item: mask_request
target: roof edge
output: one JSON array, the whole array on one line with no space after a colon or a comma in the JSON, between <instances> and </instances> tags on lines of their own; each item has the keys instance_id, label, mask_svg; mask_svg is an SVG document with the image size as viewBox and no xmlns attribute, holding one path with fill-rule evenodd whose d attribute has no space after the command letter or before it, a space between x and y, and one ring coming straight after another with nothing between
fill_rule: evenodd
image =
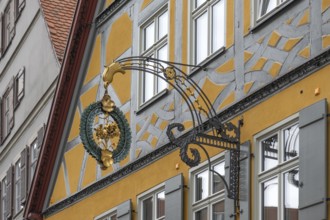
<instances>
[{"instance_id":1,"label":"roof edge","mask_svg":"<svg viewBox=\"0 0 330 220\"><path fill-rule=\"evenodd\" d=\"M61 140L63 131L67 117L67 113L70 107L71 100L75 87L87 42L91 27L94 17L97 4L98 1L84 1L78 0L77 6L73 21L63 62L60 71L59 78L51 110L45 135L37 165L36 171L34 176L24 212L24 219L31 220L39 220L43 219L42 213L48 189Z\"/></svg>"}]
</instances>

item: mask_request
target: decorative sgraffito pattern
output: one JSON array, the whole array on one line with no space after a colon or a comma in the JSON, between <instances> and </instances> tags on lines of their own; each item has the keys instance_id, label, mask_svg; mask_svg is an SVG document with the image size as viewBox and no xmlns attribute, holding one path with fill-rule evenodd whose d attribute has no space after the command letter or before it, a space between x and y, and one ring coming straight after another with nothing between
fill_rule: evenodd
<instances>
[{"instance_id":1,"label":"decorative sgraffito pattern","mask_svg":"<svg viewBox=\"0 0 330 220\"><path fill-rule=\"evenodd\" d=\"M245 70L245 78L244 93L247 94L264 85L293 69L310 58L310 37L309 33L310 19L310 9L308 8L298 13L276 27L265 35L259 38L256 43L254 43L245 48L244 54Z\"/></svg>"},{"instance_id":2,"label":"decorative sgraffito pattern","mask_svg":"<svg viewBox=\"0 0 330 220\"><path fill-rule=\"evenodd\" d=\"M174 103L175 102L171 101L161 107L151 114L147 116L138 116L138 120L136 126L136 140L135 149L134 149L136 158L131 159L136 159L141 157L149 153L159 147L163 145L167 142L166 132L166 128L170 121L174 119Z\"/></svg>"},{"instance_id":3,"label":"decorative sgraffito pattern","mask_svg":"<svg viewBox=\"0 0 330 220\"><path fill-rule=\"evenodd\" d=\"M322 48L324 49L328 49L330 45L330 1L328 0L322 0Z\"/></svg>"}]
</instances>

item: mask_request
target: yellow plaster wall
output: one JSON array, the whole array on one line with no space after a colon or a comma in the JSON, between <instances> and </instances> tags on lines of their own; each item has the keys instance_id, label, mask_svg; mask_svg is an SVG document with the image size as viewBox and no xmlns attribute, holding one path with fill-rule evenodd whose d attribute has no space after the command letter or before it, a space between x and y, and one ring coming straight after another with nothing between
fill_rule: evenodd
<instances>
[{"instance_id":1,"label":"yellow plaster wall","mask_svg":"<svg viewBox=\"0 0 330 220\"><path fill-rule=\"evenodd\" d=\"M115 21L111 27L110 31L105 50L106 50L106 64L110 64L132 46L132 21L127 13L125 13ZM114 77L114 81L117 83L113 83L112 86L120 100L122 104L126 103L130 98L131 78L131 71L126 71L125 75L117 74Z\"/></svg>"},{"instance_id":2,"label":"yellow plaster wall","mask_svg":"<svg viewBox=\"0 0 330 220\"><path fill-rule=\"evenodd\" d=\"M153 0L144 0L141 6L140 11L141 11L147 7Z\"/></svg>"},{"instance_id":3,"label":"yellow plaster wall","mask_svg":"<svg viewBox=\"0 0 330 220\"><path fill-rule=\"evenodd\" d=\"M114 1L115 0L106 0L105 7L106 8L111 5Z\"/></svg>"},{"instance_id":4,"label":"yellow plaster wall","mask_svg":"<svg viewBox=\"0 0 330 220\"><path fill-rule=\"evenodd\" d=\"M251 22L251 1L245 0L244 2L243 0L244 10L244 35L245 35L249 34Z\"/></svg>"},{"instance_id":5,"label":"yellow plaster wall","mask_svg":"<svg viewBox=\"0 0 330 220\"><path fill-rule=\"evenodd\" d=\"M71 194L73 194L78 191L78 187L79 179L81 171L83 159L85 151L84 146L83 148L82 144L78 144L77 146L65 153L64 157L66 164L68 176L68 178L70 186L70 190Z\"/></svg>"},{"instance_id":6,"label":"yellow plaster wall","mask_svg":"<svg viewBox=\"0 0 330 220\"><path fill-rule=\"evenodd\" d=\"M50 205L55 204L55 203L64 199L67 197L65 185L64 171L64 167L63 164L61 164L57 177L55 185L53 191L50 201Z\"/></svg>"},{"instance_id":7,"label":"yellow plaster wall","mask_svg":"<svg viewBox=\"0 0 330 220\"><path fill-rule=\"evenodd\" d=\"M179 150L176 150L151 164L114 183L106 188L95 193L66 209L46 218L50 220L61 219L69 219L73 220L77 219L92 219L96 216L116 206L129 199L131 199L133 205L132 209L137 211L137 196L142 193L178 174L183 173L185 184L189 186L189 169L181 160L179 156ZM277 123L298 112L304 108L324 98L329 98L330 88L328 85L329 79L330 66L321 69L317 72L294 84L288 88L272 96L233 119L234 124L242 117L245 123L241 129L241 142L251 141L251 152L254 153L255 149L253 139L256 134ZM254 179L255 158L251 157L251 207L251 217L253 220L254 212L254 186L256 183ZM185 190L185 220L187 220L188 194L188 189ZM218 149L208 148L209 153L212 156L220 152ZM71 161L78 156L72 152L70 157L66 156L66 161ZM316 96L314 92L315 88L320 88L321 93ZM136 220L136 214L133 213L133 220ZM202 154L202 161L206 157ZM176 164L180 167L175 169ZM75 171L79 173L79 169Z\"/></svg>"},{"instance_id":8,"label":"yellow plaster wall","mask_svg":"<svg viewBox=\"0 0 330 220\"><path fill-rule=\"evenodd\" d=\"M78 107L75 112L74 118L72 123L71 128L68 139L68 142L72 141L74 138L78 137L80 130L79 131L80 119L80 114L78 110Z\"/></svg>"},{"instance_id":9,"label":"yellow plaster wall","mask_svg":"<svg viewBox=\"0 0 330 220\"><path fill-rule=\"evenodd\" d=\"M80 99L83 109L87 108L90 104L97 101L96 99L97 97L98 85L95 85L83 94L80 97Z\"/></svg>"},{"instance_id":10,"label":"yellow plaster wall","mask_svg":"<svg viewBox=\"0 0 330 220\"><path fill-rule=\"evenodd\" d=\"M96 160L89 155L88 155L85 167L85 172L83 174L82 188L84 188L94 182L95 182L96 178L96 170L98 165Z\"/></svg>"},{"instance_id":11,"label":"yellow plaster wall","mask_svg":"<svg viewBox=\"0 0 330 220\"><path fill-rule=\"evenodd\" d=\"M100 74L101 68L101 58L100 60L101 54L101 35L98 35L96 38L95 42L94 47L90 61L88 69L84 82L84 84L88 83L89 81L99 74Z\"/></svg>"},{"instance_id":12,"label":"yellow plaster wall","mask_svg":"<svg viewBox=\"0 0 330 220\"><path fill-rule=\"evenodd\" d=\"M227 16L226 37L226 47L228 48L232 46L233 46L234 42L234 30L235 24L234 26L235 16L235 8L234 10L235 4L235 0L231 0L226 2L227 6Z\"/></svg>"}]
</instances>

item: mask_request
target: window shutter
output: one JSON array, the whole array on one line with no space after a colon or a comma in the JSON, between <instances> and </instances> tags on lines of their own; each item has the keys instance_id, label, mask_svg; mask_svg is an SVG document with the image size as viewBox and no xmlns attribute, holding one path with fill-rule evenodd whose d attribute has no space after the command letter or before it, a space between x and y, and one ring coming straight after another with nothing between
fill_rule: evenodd
<instances>
[{"instance_id":1,"label":"window shutter","mask_svg":"<svg viewBox=\"0 0 330 220\"><path fill-rule=\"evenodd\" d=\"M315 219L319 220L323 219L327 219L327 205L326 201L327 193L327 160L326 162L327 153L326 149L327 145L327 104L326 100L322 100L302 110L299 115L299 121L300 133L299 142L300 146L299 159L299 177L300 181L299 200L299 220L306 220Z\"/></svg>"},{"instance_id":2,"label":"window shutter","mask_svg":"<svg viewBox=\"0 0 330 220\"><path fill-rule=\"evenodd\" d=\"M13 192L12 188L13 176L13 166L10 166L9 170L7 172L7 184L6 201L7 209L6 211L7 215L7 219L11 218L12 217L13 209Z\"/></svg>"},{"instance_id":3,"label":"window shutter","mask_svg":"<svg viewBox=\"0 0 330 220\"><path fill-rule=\"evenodd\" d=\"M44 133L45 129L45 125L43 125L39 130L37 134L37 140L38 148L40 149L41 146L43 141Z\"/></svg>"},{"instance_id":4,"label":"window shutter","mask_svg":"<svg viewBox=\"0 0 330 220\"><path fill-rule=\"evenodd\" d=\"M2 100L0 96L0 146L2 143L3 133L2 126L3 120L3 116L2 111L3 113L2 109L3 111L2 106Z\"/></svg>"},{"instance_id":5,"label":"window shutter","mask_svg":"<svg viewBox=\"0 0 330 220\"><path fill-rule=\"evenodd\" d=\"M229 191L225 190L225 216L224 220L232 220L236 219L231 216L235 213L235 209L234 200L229 198L228 197L228 192ZM225 156L225 179L228 185L229 182L230 164L230 151L226 151Z\"/></svg>"},{"instance_id":6,"label":"window shutter","mask_svg":"<svg viewBox=\"0 0 330 220\"><path fill-rule=\"evenodd\" d=\"M9 40L10 42L13 38L15 34L15 22L16 18L15 11L15 4L16 0L11 0L10 3L10 40Z\"/></svg>"},{"instance_id":7,"label":"window shutter","mask_svg":"<svg viewBox=\"0 0 330 220\"><path fill-rule=\"evenodd\" d=\"M12 78L12 80L10 82L8 88L9 86L9 95L8 93L9 101L9 130L11 130L13 128L14 124L14 78Z\"/></svg>"},{"instance_id":8,"label":"window shutter","mask_svg":"<svg viewBox=\"0 0 330 220\"><path fill-rule=\"evenodd\" d=\"M3 47L3 38L4 26L3 21L4 23L4 17L3 13L1 13L0 20L0 57L2 56L4 48Z\"/></svg>"},{"instance_id":9,"label":"window shutter","mask_svg":"<svg viewBox=\"0 0 330 220\"><path fill-rule=\"evenodd\" d=\"M240 209L241 209L240 220L249 220L250 214L249 212L250 208L249 204L250 196L250 143L251 142L247 141L240 146L240 170L239 183Z\"/></svg>"},{"instance_id":10,"label":"window shutter","mask_svg":"<svg viewBox=\"0 0 330 220\"><path fill-rule=\"evenodd\" d=\"M183 179L182 174L180 174L170 179L165 182L165 220L182 220L183 218Z\"/></svg>"},{"instance_id":11,"label":"window shutter","mask_svg":"<svg viewBox=\"0 0 330 220\"><path fill-rule=\"evenodd\" d=\"M117 209L117 219L120 220L131 220L131 202L132 201L128 200L127 201L119 205Z\"/></svg>"},{"instance_id":12,"label":"window shutter","mask_svg":"<svg viewBox=\"0 0 330 220\"><path fill-rule=\"evenodd\" d=\"M27 195L27 190L28 172L28 166L29 156L28 158L29 151L29 147L27 146L21 153L21 204L24 205L26 201Z\"/></svg>"}]
</instances>

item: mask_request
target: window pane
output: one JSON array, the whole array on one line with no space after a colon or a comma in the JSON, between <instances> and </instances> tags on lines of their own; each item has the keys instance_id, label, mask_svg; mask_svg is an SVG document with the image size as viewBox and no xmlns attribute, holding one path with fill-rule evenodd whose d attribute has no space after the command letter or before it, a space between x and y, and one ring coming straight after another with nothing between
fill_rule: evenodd
<instances>
[{"instance_id":1,"label":"window pane","mask_svg":"<svg viewBox=\"0 0 330 220\"><path fill-rule=\"evenodd\" d=\"M213 193L215 193L220 191L224 189L224 184L221 178L215 173L213 173ZM213 169L222 176L226 175L225 174L224 162L220 162L222 163L216 165Z\"/></svg>"},{"instance_id":2,"label":"window pane","mask_svg":"<svg viewBox=\"0 0 330 220\"><path fill-rule=\"evenodd\" d=\"M149 198L144 200L143 203L143 220L152 220L152 216L153 214L152 210L153 208L153 204L152 197Z\"/></svg>"},{"instance_id":3,"label":"window pane","mask_svg":"<svg viewBox=\"0 0 330 220\"><path fill-rule=\"evenodd\" d=\"M145 73L144 76L144 97L143 102L145 102L149 100L149 99L153 97L154 93L154 86L155 88L154 81L154 75L153 75L149 73Z\"/></svg>"},{"instance_id":4,"label":"window pane","mask_svg":"<svg viewBox=\"0 0 330 220\"><path fill-rule=\"evenodd\" d=\"M195 8L197 8L203 4L203 3L207 1L205 0L195 0Z\"/></svg>"},{"instance_id":5,"label":"window pane","mask_svg":"<svg viewBox=\"0 0 330 220\"><path fill-rule=\"evenodd\" d=\"M156 199L157 197L157 208L156 206L157 212L156 217L159 218L165 216L165 193L163 190L162 192L157 194Z\"/></svg>"},{"instance_id":6,"label":"window pane","mask_svg":"<svg viewBox=\"0 0 330 220\"><path fill-rule=\"evenodd\" d=\"M262 147L262 158L263 156L262 165L262 171L264 171L270 169L274 167L278 164L278 137L279 136L275 135L271 137L262 141L261 143Z\"/></svg>"},{"instance_id":7,"label":"window pane","mask_svg":"<svg viewBox=\"0 0 330 220\"><path fill-rule=\"evenodd\" d=\"M212 220L224 220L224 202L222 201L212 205Z\"/></svg>"},{"instance_id":8,"label":"window pane","mask_svg":"<svg viewBox=\"0 0 330 220\"><path fill-rule=\"evenodd\" d=\"M299 195L299 171L298 169L294 169L284 174L284 219L287 220L298 220L298 215Z\"/></svg>"},{"instance_id":9,"label":"window pane","mask_svg":"<svg viewBox=\"0 0 330 220\"><path fill-rule=\"evenodd\" d=\"M284 161L290 160L291 159L299 155L299 129L298 124L284 130Z\"/></svg>"},{"instance_id":10,"label":"window pane","mask_svg":"<svg viewBox=\"0 0 330 220\"><path fill-rule=\"evenodd\" d=\"M154 44L155 40L155 26L154 22L152 23L144 29L144 38L145 36L144 43L144 50L146 50L151 46Z\"/></svg>"},{"instance_id":11,"label":"window pane","mask_svg":"<svg viewBox=\"0 0 330 220\"><path fill-rule=\"evenodd\" d=\"M277 6L276 0L260 0L259 6L260 4L260 8L259 11L260 9L259 17L261 17L269 12Z\"/></svg>"},{"instance_id":12,"label":"window pane","mask_svg":"<svg viewBox=\"0 0 330 220\"><path fill-rule=\"evenodd\" d=\"M158 19L159 19L158 34L158 39L160 39L166 35L167 33L168 35L168 13L167 11L161 15Z\"/></svg>"},{"instance_id":13,"label":"window pane","mask_svg":"<svg viewBox=\"0 0 330 220\"><path fill-rule=\"evenodd\" d=\"M224 0L221 0L213 6L212 11L212 32L213 30L212 39L212 53L223 47L225 43L224 40L225 42L224 36L225 38L225 20Z\"/></svg>"},{"instance_id":14,"label":"window pane","mask_svg":"<svg viewBox=\"0 0 330 220\"><path fill-rule=\"evenodd\" d=\"M168 46L166 45L159 50L158 51L158 58L161 60L168 60ZM166 81L158 77L157 78L158 85L157 89L157 93L167 88L167 85ZM167 65L164 63L160 63L162 64L165 69ZM162 74L161 72L160 74Z\"/></svg>"},{"instance_id":15,"label":"window pane","mask_svg":"<svg viewBox=\"0 0 330 220\"><path fill-rule=\"evenodd\" d=\"M205 171L196 175L195 180L195 187L196 185L195 194L195 201L198 201L203 199L207 197L209 193L208 184L209 184L208 179L208 170Z\"/></svg>"},{"instance_id":16,"label":"window pane","mask_svg":"<svg viewBox=\"0 0 330 220\"><path fill-rule=\"evenodd\" d=\"M277 219L278 201L278 180L279 179L275 178L270 180L263 183L262 184L262 212L263 220L272 220Z\"/></svg>"},{"instance_id":17,"label":"window pane","mask_svg":"<svg viewBox=\"0 0 330 220\"><path fill-rule=\"evenodd\" d=\"M207 217L207 208L205 208L199 211L195 212L195 220L208 220Z\"/></svg>"},{"instance_id":18,"label":"window pane","mask_svg":"<svg viewBox=\"0 0 330 220\"><path fill-rule=\"evenodd\" d=\"M195 48L196 48L195 56L196 64L200 63L202 61L207 57L208 53L208 27L207 23L208 15L206 11L204 14L203 14L195 20L195 32L196 44Z\"/></svg>"}]
</instances>

